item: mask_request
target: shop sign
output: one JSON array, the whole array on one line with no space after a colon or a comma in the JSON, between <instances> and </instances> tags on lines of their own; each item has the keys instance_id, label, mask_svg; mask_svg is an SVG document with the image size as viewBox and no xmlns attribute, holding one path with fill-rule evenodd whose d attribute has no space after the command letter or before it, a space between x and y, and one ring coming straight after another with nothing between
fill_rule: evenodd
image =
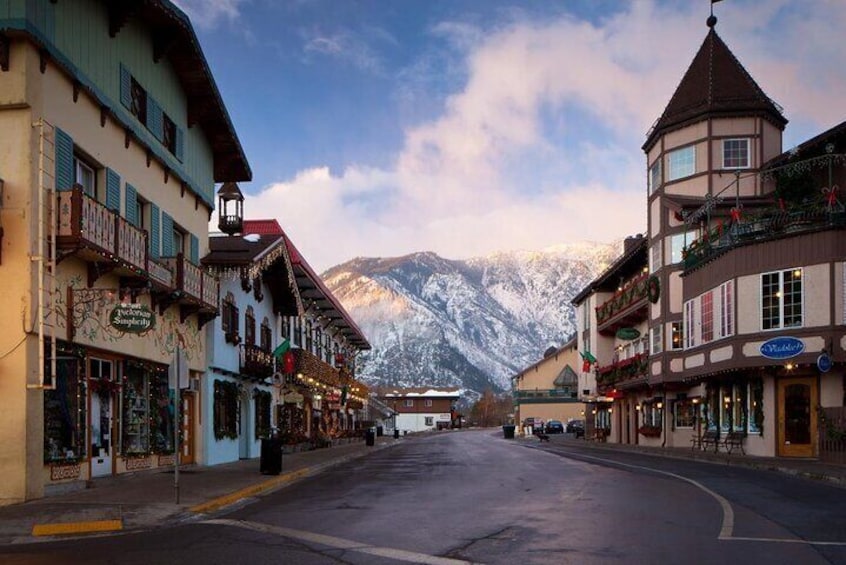
<instances>
[{"instance_id":1,"label":"shop sign","mask_svg":"<svg viewBox=\"0 0 846 565\"><path fill-rule=\"evenodd\" d=\"M284 403L294 404L298 404L302 403L304 399L303 395L296 392L290 392L292 393L285 394L283 398Z\"/></svg>"},{"instance_id":2,"label":"shop sign","mask_svg":"<svg viewBox=\"0 0 846 565\"><path fill-rule=\"evenodd\" d=\"M805 348L804 342L798 338L785 336L781 336L765 341L760 347L760 352L763 357L780 360L794 357L802 353Z\"/></svg>"},{"instance_id":3,"label":"shop sign","mask_svg":"<svg viewBox=\"0 0 846 565\"><path fill-rule=\"evenodd\" d=\"M830 371L832 367L832 360L829 354L824 352L818 356L817 361L817 366L819 371L824 373Z\"/></svg>"},{"instance_id":4,"label":"shop sign","mask_svg":"<svg viewBox=\"0 0 846 565\"><path fill-rule=\"evenodd\" d=\"M448 413L442 413L438 415L438 417L437 421L442 422L450 422L451 420L451 415Z\"/></svg>"},{"instance_id":5,"label":"shop sign","mask_svg":"<svg viewBox=\"0 0 846 565\"><path fill-rule=\"evenodd\" d=\"M624 327L617 330L616 335L617 338L623 340L633 340L638 338L642 335L638 329L629 327Z\"/></svg>"},{"instance_id":6,"label":"shop sign","mask_svg":"<svg viewBox=\"0 0 846 565\"><path fill-rule=\"evenodd\" d=\"M120 331L131 333L140 334L152 329L155 327L155 315L148 307L142 304L124 304L122 303L115 306L110 315L110 325Z\"/></svg>"}]
</instances>

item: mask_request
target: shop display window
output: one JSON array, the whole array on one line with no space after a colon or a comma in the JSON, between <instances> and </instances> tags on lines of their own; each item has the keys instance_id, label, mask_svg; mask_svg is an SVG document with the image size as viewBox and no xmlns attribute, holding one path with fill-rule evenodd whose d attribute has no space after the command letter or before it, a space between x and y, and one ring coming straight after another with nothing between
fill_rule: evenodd
<instances>
[{"instance_id":1,"label":"shop display window","mask_svg":"<svg viewBox=\"0 0 846 565\"><path fill-rule=\"evenodd\" d=\"M132 363L127 363L125 376L123 401L122 444L123 456L129 456L149 453L150 447L149 377L148 373L141 367Z\"/></svg>"},{"instance_id":2,"label":"shop display window","mask_svg":"<svg viewBox=\"0 0 846 565\"><path fill-rule=\"evenodd\" d=\"M55 390L44 390L44 463L69 463L78 461L86 456L86 411L86 393L84 384L83 363L82 359L68 357L56 359L56 373Z\"/></svg>"}]
</instances>

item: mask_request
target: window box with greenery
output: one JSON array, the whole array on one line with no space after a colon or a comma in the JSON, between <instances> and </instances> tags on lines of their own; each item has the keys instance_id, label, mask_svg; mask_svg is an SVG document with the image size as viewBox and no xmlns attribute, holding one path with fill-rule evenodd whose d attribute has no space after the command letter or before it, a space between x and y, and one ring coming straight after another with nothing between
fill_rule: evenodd
<instances>
[{"instance_id":1,"label":"window box with greenery","mask_svg":"<svg viewBox=\"0 0 846 565\"><path fill-rule=\"evenodd\" d=\"M645 437L656 438L661 436L662 430L661 426L651 425L643 425L638 429L638 433Z\"/></svg>"}]
</instances>

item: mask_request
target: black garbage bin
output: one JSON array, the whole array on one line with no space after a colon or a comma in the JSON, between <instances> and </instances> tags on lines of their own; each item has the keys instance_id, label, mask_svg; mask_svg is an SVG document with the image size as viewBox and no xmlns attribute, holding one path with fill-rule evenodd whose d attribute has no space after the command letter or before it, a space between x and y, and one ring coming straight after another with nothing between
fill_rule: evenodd
<instances>
[{"instance_id":1,"label":"black garbage bin","mask_svg":"<svg viewBox=\"0 0 846 565\"><path fill-rule=\"evenodd\" d=\"M502 427L505 439L514 439L515 437L515 425L503 425Z\"/></svg>"},{"instance_id":2,"label":"black garbage bin","mask_svg":"<svg viewBox=\"0 0 846 565\"><path fill-rule=\"evenodd\" d=\"M277 438L264 438L261 440L260 463L260 474L276 475L280 474L282 467L282 440Z\"/></svg>"},{"instance_id":3,"label":"black garbage bin","mask_svg":"<svg viewBox=\"0 0 846 565\"><path fill-rule=\"evenodd\" d=\"M399 430L395 428L394 430L394 434L393 435L394 439L399 439Z\"/></svg>"},{"instance_id":4,"label":"black garbage bin","mask_svg":"<svg viewBox=\"0 0 846 565\"><path fill-rule=\"evenodd\" d=\"M366 445L369 446L374 446L375 444L375 437L376 433L375 432L372 428L367 430L366 435Z\"/></svg>"},{"instance_id":5,"label":"black garbage bin","mask_svg":"<svg viewBox=\"0 0 846 565\"><path fill-rule=\"evenodd\" d=\"M383 427L381 426L377 426L376 429L376 436L378 437L382 437L383 435Z\"/></svg>"}]
</instances>

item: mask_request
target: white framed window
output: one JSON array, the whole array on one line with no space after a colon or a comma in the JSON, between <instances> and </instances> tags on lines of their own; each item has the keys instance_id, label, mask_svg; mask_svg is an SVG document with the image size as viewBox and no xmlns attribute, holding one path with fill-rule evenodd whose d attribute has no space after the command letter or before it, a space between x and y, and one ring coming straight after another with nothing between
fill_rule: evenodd
<instances>
[{"instance_id":1,"label":"white framed window","mask_svg":"<svg viewBox=\"0 0 846 565\"><path fill-rule=\"evenodd\" d=\"M75 183L82 185L85 193L93 198L96 198L96 172L94 167L78 156L74 156L74 165Z\"/></svg>"},{"instance_id":2,"label":"white framed window","mask_svg":"<svg viewBox=\"0 0 846 565\"><path fill-rule=\"evenodd\" d=\"M699 230L691 230L676 234L671 236L671 252L670 263L675 264L680 263L683 259L682 253L684 248L692 243L696 239L699 237Z\"/></svg>"},{"instance_id":3,"label":"white framed window","mask_svg":"<svg viewBox=\"0 0 846 565\"><path fill-rule=\"evenodd\" d=\"M588 298L581 306L582 310L582 314L583 330L589 330L591 326L591 308L589 307L589 303L590 299Z\"/></svg>"},{"instance_id":4,"label":"white framed window","mask_svg":"<svg viewBox=\"0 0 846 565\"><path fill-rule=\"evenodd\" d=\"M433 403L432 399L425 399L424 402L424 406L427 407L432 407Z\"/></svg>"},{"instance_id":5,"label":"white framed window","mask_svg":"<svg viewBox=\"0 0 846 565\"><path fill-rule=\"evenodd\" d=\"M725 169L741 169L750 167L750 140L747 138L742 138L738 139L729 139L723 140L723 160L722 167Z\"/></svg>"},{"instance_id":6,"label":"white framed window","mask_svg":"<svg viewBox=\"0 0 846 565\"><path fill-rule=\"evenodd\" d=\"M652 355L657 354L663 352L662 327L663 326L659 325L650 328L650 351Z\"/></svg>"},{"instance_id":7,"label":"white framed window","mask_svg":"<svg viewBox=\"0 0 846 565\"><path fill-rule=\"evenodd\" d=\"M425 417L425 424L423 425L429 426L433 426L434 424L434 417Z\"/></svg>"},{"instance_id":8,"label":"white framed window","mask_svg":"<svg viewBox=\"0 0 846 565\"><path fill-rule=\"evenodd\" d=\"M660 240L652 245L650 255L650 273L654 273L663 267L663 250L662 243L664 243Z\"/></svg>"},{"instance_id":9,"label":"white framed window","mask_svg":"<svg viewBox=\"0 0 846 565\"><path fill-rule=\"evenodd\" d=\"M685 331L684 344L685 349L696 347L699 343L699 325L696 317L699 312L699 298L687 301L684 306L683 321Z\"/></svg>"},{"instance_id":10,"label":"white framed window","mask_svg":"<svg viewBox=\"0 0 846 565\"><path fill-rule=\"evenodd\" d=\"M719 287L720 303L720 312L719 316L720 320L720 337L723 338L734 335L733 312L734 300L733 281L728 281Z\"/></svg>"},{"instance_id":11,"label":"white framed window","mask_svg":"<svg viewBox=\"0 0 846 565\"><path fill-rule=\"evenodd\" d=\"M671 337L670 350L680 350L684 349L684 325L682 321L671 322Z\"/></svg>"},{"instance_id":12,"label":"white framed window","mask_svg":"<svg viewBox=\"0 0 846 565\"><path fill-rule=\"evenodd\" d=\"M412 399L405 399L404 402L404 406L407 407L413 407L414 405L414 400Z\"/></svg>"},{"instance_id":13,"label":"white framed window","mask_svg":"<svg viewBox=\"0 0 846 565\"><path fill-rule=\"evenodd\" d=\"M802 280L804 271L799 268L761 274L761 330L801 327L803 322L803 289Z\"/></svg>"},{"instance_id":14,"label":"white framed window","mask_svg":"<svg viewBox=\"0 0 846 565\"><path fill-rule=\"evenodd\" d=\"M648 178L648 182L649 194L652 194L661 184L662 180L662 176L661 159L659 158L649 169Z\"/></svg>"},{"instance_id":15,"label":"white framed window","mask_svg":"<svg viewBox=\"0 0 846 565\"><path fill-rule=\"evenodd\" d=\"M671 151L668 155L668 180L670 181L693 175L696 171L695 162L695 146L690 146Z\"/></svg>"},{"instance_id":16,"label":"white framed window","mask_svg":"<svg viewBox=\"0 0 846 565\"><path fill-rule=\"evenodd\" d=\"M708 343L714 340L714 316L713 291L709 291L700 296L700 322L701 326L700 335L702 344Z\"/></svg>"}]
</instances>

